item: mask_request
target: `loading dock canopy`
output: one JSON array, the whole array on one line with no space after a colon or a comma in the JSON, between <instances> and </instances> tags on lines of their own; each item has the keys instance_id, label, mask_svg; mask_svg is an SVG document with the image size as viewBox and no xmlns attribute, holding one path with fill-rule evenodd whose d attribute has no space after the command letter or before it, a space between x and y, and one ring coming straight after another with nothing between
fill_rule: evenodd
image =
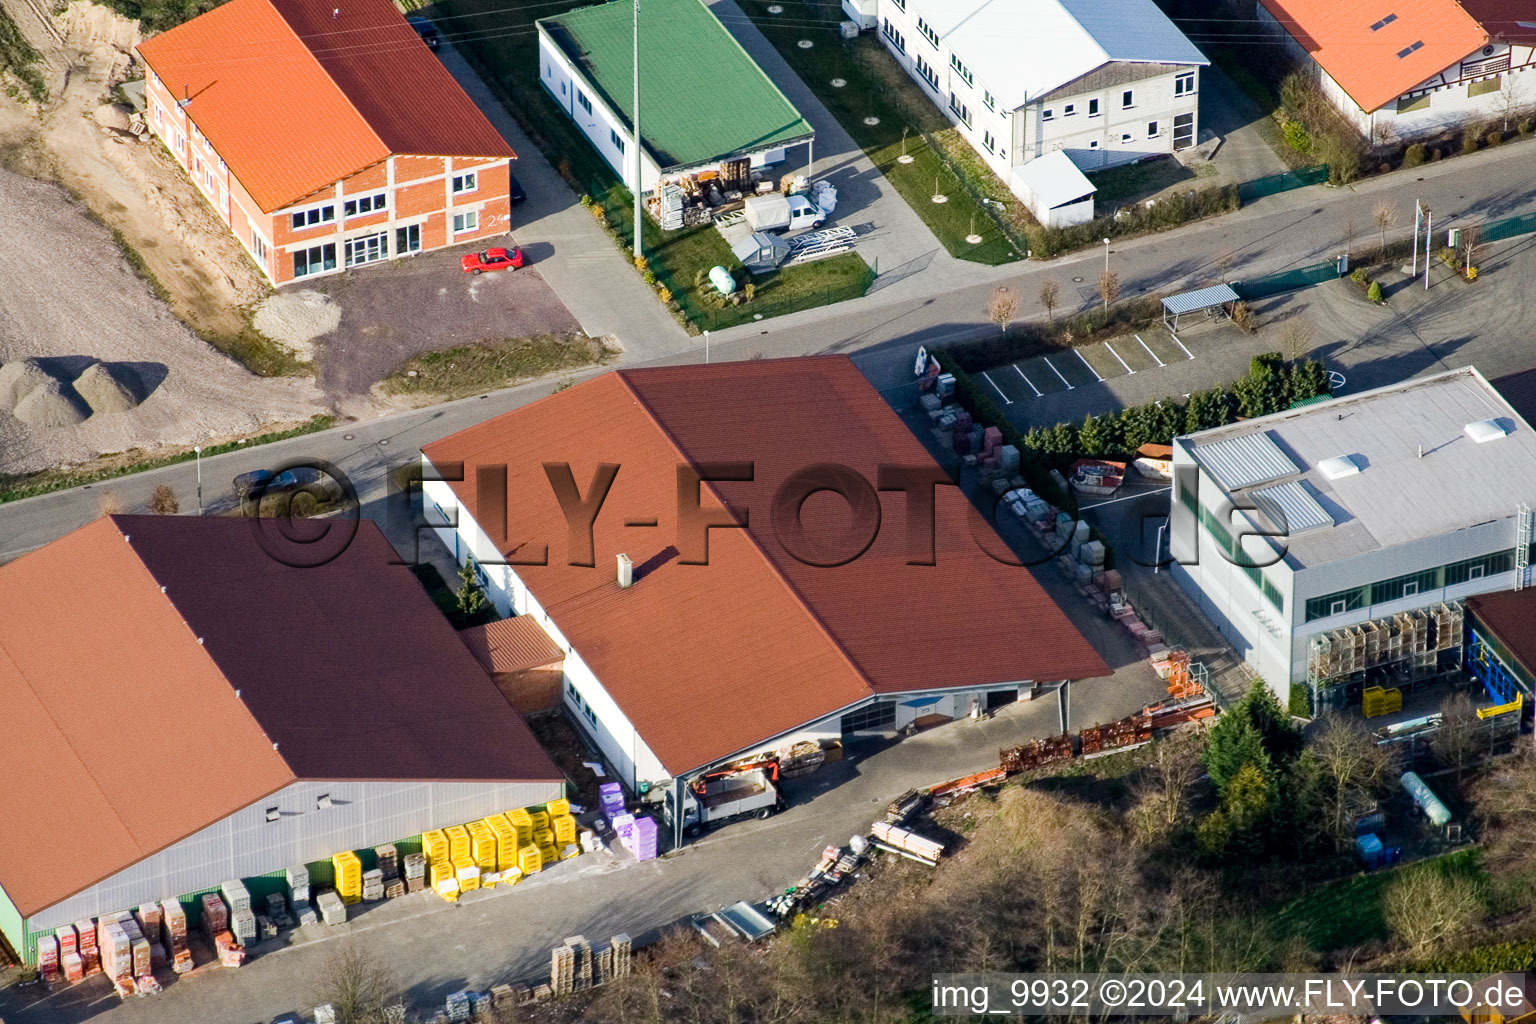
<instances>
[{"instance_id":1,"label":"loading dock canopy","mask_svg":"<svg viewBox=\"0 0 1536 1024\"><path fill-rule=\"evenodd\" d=\"M1178 320L1181 315L1198 312L1211 312L1213 316L1230 316L1228 304L1238 302L1240 297L1226 283L1176 294L1162 299L1163 317L1165 326L1176 332L1178 328Z\"/></svg>"}]
</instances>

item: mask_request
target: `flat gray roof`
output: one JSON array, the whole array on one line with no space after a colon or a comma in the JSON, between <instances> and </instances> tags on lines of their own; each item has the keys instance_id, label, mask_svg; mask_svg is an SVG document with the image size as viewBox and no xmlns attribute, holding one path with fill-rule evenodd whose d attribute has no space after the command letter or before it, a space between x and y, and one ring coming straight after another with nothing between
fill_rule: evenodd
<instances>
[{"instance_id":1,"label":"flat gray roof","mask_svg":"<svg viewBox=\"0 0 1536 1024\"><path fill-rule=\"evenodd\" d=\"M1219 284L1169 296L1161 300L1162 307L1169 314L1182 314L1207 309L1227 303L1239 301L1240 297L1231 287L1225 284Z\"/></svg>"},{"instance_id":2,"label":"flat gray roof","mask_svg":"<svg viewBox=\"0 0 1536 1024\"><path fill-rule=\"evenodd\" d=\"M1520 501L1536 505L1536 432L1474 368L1463 368L1187 436L1178 441L1229 495L1265 507L1252 497L1262 490L1290 516L1297 515L1287 561L1304 568L1512 517ZM1361 471L1332 481L1318 469L1320 462L1347 455ZM1480 444L1468 435L1465 426L1483 420L1493 420L1507 433ZM1277 477L1271 447L1281 453L1295 469ZM1301 498L1310 499L1332 524L1323 523ZM1275 483L1300 485L1280 492Z\"/></svg>"}]
</instances>

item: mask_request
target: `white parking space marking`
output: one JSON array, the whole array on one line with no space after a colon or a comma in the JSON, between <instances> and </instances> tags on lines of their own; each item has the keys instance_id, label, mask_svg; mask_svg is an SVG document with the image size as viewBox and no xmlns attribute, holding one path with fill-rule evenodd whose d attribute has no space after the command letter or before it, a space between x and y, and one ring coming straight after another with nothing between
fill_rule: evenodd
<instances>
[{"instance_id":1,"label":"white parking space marking","mask_svg":"<svg viewBox=\"0 0 1536 1024\"><path fill-rule=\"evenodd\" d=\"M982 374L991 385L1003 399L1007 405L1013 403L986 371L982 371Z\"/></svg>"},{"instance_id":2,"label":"white parking space marking","mask_svg":"<svg viewBox=\"0 0 1536 1024\"><path fill-rule=\"evenodd\" d=\"M1166 365L1146 344L1139 335L1135 335L1135 339L1147 353L1150 356L1156 361L1158 366L1161 367Z\"/></svg>"},{"instance_id":3,"label":"white parking space marking","mask_svg":"<svg viewBox=\"0 0 1536 1024\"><path fill-rule=\"evenodd\" d=\"M1041 357L1046 364L1056 375L1062 382L1068 390L1072 390L1073 386L1049 360L1048 357Z\"/></svg>"},{"instance_id":4,"label":"white parking space marking","mask_svg":"<svg viewBox=\"0 0 1536 1024\"><path fill-rule=\"evenodd\" d=\"M1019 375L1031 389L1034 393L1034 397L1040 397L1042 393L1032 382L1016 364L1011 364Z\"/></svg>"},{"instance_id":5,"label":"white parking space marking","mask_svg":"<svg viewBox=\"0 0 1536 1024\"><path fill-rule=\"evenodd\" d=\"M1126 370L1127 374L1133 374L1137 371L1132 370L1120 355L1113 348L1108 342L1104 342L1104 346L1122 366Z\"/></svg>"},{"instance_id":6,"label":"white parking space marking","mask_svg":"<svg viewBox=\"0 0 1536 1024\"><path fill-rule=\"evenodd\" d=\"M1172 339L1191 361L1195 358L1191 352L1184 345L1173 331L1169 330L1168 333Z\"/></svg>"},{"instance_id":7,"label":"white parking space marking","mask_svg":"<svg viewBox=\"0 0 1536 1024\"><path fill-rule=\"evenodd\" d=\"M1102 382L1104 379L1092 365L1088 361L1082 353L1081 348L1076 351L1083 363L1094 375L1097 381Z\"/></svg>"}]
</instances>

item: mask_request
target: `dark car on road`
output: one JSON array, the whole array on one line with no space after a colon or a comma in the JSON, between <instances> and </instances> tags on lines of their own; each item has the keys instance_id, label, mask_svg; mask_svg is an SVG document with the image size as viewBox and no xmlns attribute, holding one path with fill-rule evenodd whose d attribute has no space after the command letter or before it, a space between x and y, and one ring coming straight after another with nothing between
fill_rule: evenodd
<instances>
[{"instance_id":1,"label":"dark car on road","mask_svg":"<svg viewBox=\"0 0 1536 1024\"><path fill-rule=\"evenodd\" d=\"M432 50L437 50L440 44L440 37L434 24L426 18L418 16L412 16L405 19Z\"/></svg>"},{"instance_id":2,"label":"dark car on road","mask_svg":"<svg viewBox=\"0 0 1536 1024\"><path fill-rule=\"evenodd\" d=\"M511 205L515 205L521 203L526 200L526 195L518 180L509 171L508 178L509 200Z\"/></svg>"}]
</instances>

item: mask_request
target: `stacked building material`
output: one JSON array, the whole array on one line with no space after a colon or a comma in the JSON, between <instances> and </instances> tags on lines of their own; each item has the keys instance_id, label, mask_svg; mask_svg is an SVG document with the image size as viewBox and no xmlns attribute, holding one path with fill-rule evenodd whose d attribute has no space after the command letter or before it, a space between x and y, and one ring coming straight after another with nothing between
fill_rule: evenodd
<instances>
[{"instance_id":1,"label":"stacked building material","mask_svg":"<svg viewBox=\"0 0 1536 1024\"><path fill-rule=\"evenodd\" d=\"M472 858L468 830L462 825L455 825L443 830L449 845L449 859L454 862Z\"/></svg>"},{"instance_id":2,"label":"stacked building material","mask_svg":"<svg viewBox=\"0 0 1536 1024\"><path fill-rule=\"evenodd\" d=\"M408 892L414 892L423 888L427 870L428 859L424 853L412 853L405 857L403 863L403 872Z\"/></svg>"},{"instance_id":3,"label":"stacked building material","mask_svg":"<svg viewBox=\"0 0 1536 1024\"><path fill-rule=\"evenodd\" d=\"M334 1005L327 1003L315 1007L313 1013L315 1020L315 1024L336 1024L337 1016Z\"/></svg>"},{"instance_id":4,"label":"stacked building material","mask_svg":"<svg viewBox=\"0 0 1536 1024\"><path fill-rule=\"evenodd\" d=\"M134 933L130 928L132 956L132 972L135 979L152 973L153 965L150 944L147 939L141 937L133 937Z\"/></svg>"},{"instance_id":5,"label":"stacked building material","mask_svg":"<svg viewBox=\"0 0 1536 1024\"><path fill-rule=\"evenodd\" d=\"M1365 687L1362 696L1362 712L1365 717L1370 718L1398 712L1402 707L1402 694L1399 688Z\"/></svg>"},{"instance_id":6,"label":"stacked building material","mask_svg":"<svg viewBox=\"0 0 1536 1024\"><path fill-rule=\"evenodd\" d=\"M1063 735L1046 739L1028 741L1017 747L1002 751L1000 755L1000 765L1009 775L1051 764L1069 761L1073 758L1073 748L1070 736Z\"/></svg>"},{"instance_id":7,"label":"stacked building material","mask_svg":"<svg viewBox=\"0 0 1536 1024\"><path fill-rule=\"evenodd\" d=\"M944 844L919 835L912 831L884 821L876 821L871 828L871 833L879 844L911 854L920 859L932 863L937 863L944 851Z\"/></svg>"},{"instance_id":8,"label":"stacked building material","mask_svg":"<svg viewBox=\"0 0 1536 1024\"><path fill-rule=\"evenodd\" d=\"M90 976L101 972L100 957L95 923L88 918L75 923L78 940L78 950L81 957L85 975Z\"/></svg>"},{"instance_id":9,"label":"stacked building material","mask_svg":"<svg viewBox=\"0 0 1536 1024\"><path fill-rule=\"evenodd\" d=\"M230 917L230 929L237 941L242 947L253 945L258 939L258 930L254 911L248 907L243 909L232 910Z\"/></svg>"},{"instance_id":10,"label":"stacked building material","mask_svg":"<svg viewBox=\"0 0 1536 1024\"><path fill-rule=\"evenodd\" d=\"M545 864L540 849L530 843L519 847L517 867L522 877L527 877L540 871Z\"/></svg>"},{"instance_id":11,"label":"stacked building material","mask_svg":"<svg viewBox=\"0 0 1536 1024\"><path fill-rule=\"evenodd\" d=\"M300 904L310 901L310 881L307 867L303 865L297 865L286 869L285 876L288 897L296 915Z\"/></svg>"},{"instance_id":12,"label":"stacked building material","mask_svg":"<svg viewBox=\"0 0 1536 1024\"><path fill-rule=\"evenodd\" d=\"M228 907L221 896L216 893L206 893L200 896L202 929L211 942L213 936L228 929L229 921Z\"/></svg>"},{"instance_id":13,"label":"stacked building material","mask_svg":"<svg viewBox=\"0 0 1536 1024\"><path fill-rule=\"evenodd\" d=\"M113 980L132 977L132 946L126 930L120 921L112 916L104 916L98 920L97 939L103 973Z\"/></svg>"},{"instance_id":14,"label":"stacked building material","mask_svg":"<svg viewBox=\"0 0 1536 1024\"><path fill-rule=\"evenodd\" d=\"M353 851L343 851L332 856L335 890L340 899L348 905L360 902L362 898L362 868L360 860Z\"/></svg>"},{"instance_id":15,"label":"stacked building material","mask_svg":"<svg viewBox=\"0 0 1536 1024\"><path fill-rule=\"evenodd\" d=\"M439 864L446 864L451 862L449 843L445 833L441 830L433 830L424 833L422 837L422 854L428 866Z\"/></svg>"},{"instance_id":16,"label":"stacked building material","mask_svg":"<svg viewBox=\"0 0 1536 1024\"><path fill-rule=\"evenodd\" d=\"M150 903L135 909L132 915L142 934L150 944L151 970L161 969L166 965L168 958L166 948L161 940L163 910L159 903Z\"/></svg>"},{"instance_id":17,"label":"stacked building material","mask_svg":"<svg viewBox=\"0 0 1536 1024\"><path fill-rule=\"evenodd\" d=\"M380 871L382 879L385 883L400 876L400 860L397 848L394 844L386 844L374 848L376 869Z\"/></svg>"},{"instance_id":18,"label":"stacked building material","mask_svg":"<svg viewBox=\"0 0 1536 1024\"><path fill-rule=\"evenodd\" d=\"M657 832L655 820L645 815L637 816L626 815L615 821L615 829L622 843L639 862L654 859L657 854Z\"/></svg>"},{"instance_id":19,"label":"stacked building material","mask_svg":"<svg viewBox=\"0 0 1536 1024\"><path fill-rule=\"evenodd\" d=\"M613 781L600 785L600 798L603 816L611 819L625 812L625 802L621 784Z\"/></svg>"},{"instance_id":20,"label":"stacked building material","mask_svg":"<svg viewBox=\"0 0 1536 1024\"><path fill-rule=\"evenodd\" d=\"M314 901L310 900L297 905L294 909L295 918L299 926L318 924L320 920L319 912Z\"/></svg>"},{"instance_id":21,"label":"stacked building material","mask_svg":"<svg viewBox=\"0 0 1536 1024\"><path fill-rule=\"evenodd\" d=\"M384 899L384 882L382 870L375 868L362 873L361 898L367 902L376 902Z\"/></svg>"},{"instance_id":22,"label":"stacked building material","mask_svg":"<svg viewBox=\"0 0 1536 1024\"><path fill-rule=\"evenodd\" d=\"M496 869L504 873L517 867L518 836L516 828L511 824L506 814L497 814L484 819L485 823L491 830L496 840L497 855L496 860Z\"/></svg>"},{"instance_id":23,"label":"stacked building material","mask_svg":"<svg viewBox=\"0 0 1536 1024\"><path fill-rule=\"evenodd\" d=\"M172 970L179 974L189 973L193 966L192 959L188 944L188 929L186 913L178 899L171 898L161 901L161 939L171 963Z\"/></svg>"},{"instance_id":24,"label":"stacked building material","mask_svg":"<svg viewBox=\"0 0 1536 1024\"><path fill-rule=\"evenodd\" d=\"M227 930L218 933L214 938L213 943L221 966L232 967L238 967L243 964L245 956L244 951L240 946L231 932Z\"/></svg>"},{"instance_id":25,"label":"stacked building material","mask_svg":"<svg viewBox=\"0 0 1536 1024\"><path fill-rule=\"evenodd\" d=\"M448 995L446 1002L447 1019L454 1024L458 1024L469 1021L471 1016L470 994L466 989Z\"/></svg>"},{"instance_id":26,"label":"stacked building material","mask_svg":"<svg viewBox=\"0 0 1536 1024\"><path fill-rule=\"evenodd\" d=\"M386 899L396 899L402 897L407 894L407 883L405 879L400 877L395 877L386 882L384 886L384 895Z\"/></svg>"},{"instance_id":27,"label":"stacked building material","mask_svg":"<svg viewBox=\"0 0 1536 1024\"><path fill-rule=\"evenodd\" d=\"M56 935L45 935L40 937L38 941L37 964L40 975L45 983L51 984L60 980L61 975L59 943Z\"/></svg>"},{"instance_id":28,"label":"stacked building material","mask_svg":"<svg viewBox=\"0 0 1536 1024\"><path fill-rule=\"evenodd\" d=\"M469 857L483 872L494 872L498 870L498 844L496 834L487 820L475 820L464 825L469 838Z\"/></svg>"},{"instance_id":29,"label":"stacked building material","mask_svg":"<svg viewBox=\"0 0 1536 1024\"><path fill-rule=\"evenodd\" d=\"M319 893L314 902L322 921L329 926L340 925L346 921L346 904L337 893L331 890L327 890Z\"/></svg>"},{"instance_id":30,"label":"stacked building material","mask_svg":"<svg viewBox=\"0 0 1536 1024\"><path fill-rule=\"evenodd\" d=\"M459 893L474 891L480 888L482 872L478 864L466 857L453 861L454 876L458 884Z\"/></svg>"}]
</instances>

